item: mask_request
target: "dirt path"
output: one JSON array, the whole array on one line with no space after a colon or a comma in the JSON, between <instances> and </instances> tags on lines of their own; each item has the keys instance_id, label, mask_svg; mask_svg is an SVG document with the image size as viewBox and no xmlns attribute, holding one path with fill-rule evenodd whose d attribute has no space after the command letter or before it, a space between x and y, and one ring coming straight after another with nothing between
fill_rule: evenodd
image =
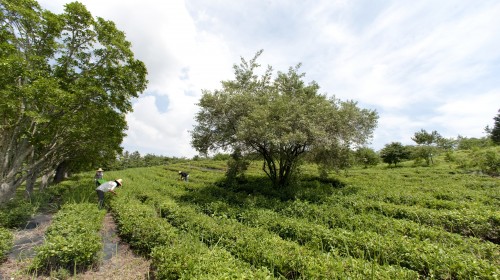
<instances>
[{"instance_id":1,"label":"dirt path","mask_svg":"<svg viewBox=\"0 0 500 280\"><path fill-rule=\"evenodd\" d=\"M121 242L116 232L116 226L110 214L106 214L101 232L104 244L102 264L97 269L78 274L67 279L149 279L149 261L133 253L127 244ZM34 248L38 245L42 244L44 240L44 233L50 224L52 216L44 214L35 217L24 229L14 232L14 246L8 257L8 259L0 265L0 280L55 279L48 276L44 276L34 277L23 272L29 265L35 253Z\"/></svg>"}]
</instances>

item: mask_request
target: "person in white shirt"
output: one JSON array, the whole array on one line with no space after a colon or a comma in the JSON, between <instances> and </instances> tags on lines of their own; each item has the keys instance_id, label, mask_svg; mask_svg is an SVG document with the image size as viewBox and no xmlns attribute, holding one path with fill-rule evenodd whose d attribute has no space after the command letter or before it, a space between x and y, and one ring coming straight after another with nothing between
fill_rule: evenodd
<instances>
[{"instance_id":1,"label":"person in white shirt","mask_svg":"<svg viewBox=\"0 0 500 280\"><path fill-rule=\"evenodd\" d=\"M102 184L97 187L96 190L98 198L98 203L99 209L101 209L103 205L106 192L110 192L116 195L116 192L113 190L117 187L121 187L122 185L122 179L117 179L113 181L109 181Z\"/></svg>"}]
</instances>

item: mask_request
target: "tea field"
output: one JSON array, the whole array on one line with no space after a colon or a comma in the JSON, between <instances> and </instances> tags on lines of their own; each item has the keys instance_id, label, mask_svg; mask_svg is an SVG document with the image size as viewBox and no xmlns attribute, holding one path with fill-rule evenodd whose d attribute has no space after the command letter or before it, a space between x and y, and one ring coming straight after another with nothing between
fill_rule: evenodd
<instances>
[{"instance_id":1,"label":"tea field","mask_svg":"<svg viewBox=\"0 0 500 280\"><path fill-rule=\"evenodd\" d=\"M315 166L307 165L300 171L303 178L295 188L277 191L270 186L260 169L261 163L252 163L245 179L229 188L223 182L226 165L224 161L198 160L153 167L129 169L104 173L106 179L122 178L124 186L118 189L116 197L107 193L106 205L117 223L120 236L139 254L151 260L151 275L158 279L500 279L500 182L498 178L465 173L443 163L432 167L415 167L410 164L393 169L383 165L368 169L356 168L343 172L330 174L329 179L319 179ZM52 245L43 245L34 262L33 269L44 270L56 264L58 259L66 261L66 265L77 259L84 265L95 262L99 247L94 247L96 227L102 220L102 211L93 211L97 201L91 173L82 173L71 185L74 189L65 197L66 205L59 212L54 226L58 229L48 232L59 236L49 236ZM190 173L189 182L178 181L178 169ZM75 210L80 216L83 210L90 217L75 220ZM83 257L79 255L75 241L79 241ZM64 257L64 249L73 253ZM85 204L76 208L73 204Z\"/></svg>"}]
</instances>

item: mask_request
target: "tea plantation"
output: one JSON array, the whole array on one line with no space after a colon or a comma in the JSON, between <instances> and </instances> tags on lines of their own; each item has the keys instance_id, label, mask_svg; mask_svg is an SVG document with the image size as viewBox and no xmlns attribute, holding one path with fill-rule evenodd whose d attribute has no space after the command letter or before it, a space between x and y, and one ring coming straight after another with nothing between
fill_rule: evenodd
<instances>
[{"instance_id":1,"label":"tea plantation","mask_svg":"<svg viewBox=\"0 0 500 280\"><path fill-rule=\"evenodd\" d=\"M113 215L122 240L128 242L137 253L151 260L151 275L158 279L500 279L500 182L498 178L466 173L443 163L432 167L415 167L409 164L394 169L381 165L371 168L354 168L344 172L330 174L328 179L318 179L316 166L306 165L301 169L302 179L292 188L277 191L271 187L260 169L261 163L253 162L244 178L227 188L224 182L225 161L198 160L145 168L138 168L106 172L106 179L123 178L123 187L118 189L116 197L106 193L106 207ZM105 210L98 211L92 173L82 173L75 179L64 183L63 204L48 232L46 244L41 246L30 269L41 272L60 267L87 267L97 263L101 244L96 235ZM178 181L178 169L190 173L189 182ZM8 232L0 231L0 235L8 236Z\"/></svg>"}]
</instances>

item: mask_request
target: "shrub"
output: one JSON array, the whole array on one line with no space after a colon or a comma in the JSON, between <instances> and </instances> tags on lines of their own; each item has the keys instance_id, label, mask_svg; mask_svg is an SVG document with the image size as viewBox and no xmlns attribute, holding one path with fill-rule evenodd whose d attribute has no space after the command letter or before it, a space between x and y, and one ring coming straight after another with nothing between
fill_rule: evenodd
<instances>
[{"instance_id":1,"label":"shrub","mask_svg":"<svg viewBox=\"0 0 500 280\"><path fill-rule=\"evenodd\" d=\"M51 225L47 230L45 243L37 248L37 253L30 268L30 270L42 273L63 269L75 272L82 270L96 264L99 259L99 254L102 250L102 241L99 232L101 227L105 212L98 209L95 204L66 204L62 208L55 216Z\"/></svg>"},{"instance_id":2,"label":"shrub","mask_svg":"<svg viewBox=\"0 0 500 280\"><path fill-rule=\"evenodd\" d=\"M0 260L3 260L8 252L9 252L13 245L13 236L11 232L7 229L0 227Z\"/></svg>"}]
</instances>

